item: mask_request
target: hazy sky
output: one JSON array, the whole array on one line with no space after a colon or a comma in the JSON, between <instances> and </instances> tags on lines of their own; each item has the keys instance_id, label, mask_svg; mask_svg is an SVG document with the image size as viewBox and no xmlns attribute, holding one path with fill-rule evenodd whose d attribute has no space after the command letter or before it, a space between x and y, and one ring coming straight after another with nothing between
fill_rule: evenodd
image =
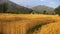
<instances>
[{"instance_id":1,"label":"hazy sky","mask_svg":"<svg viewBox=\"0 0 60 34\"><path fill-rule=\"evenodd\" d=\"M20 5L27 7L31 7L39 5L44 5L55 8L60 5L60 0L10 0Z\"/></svg>"}]
</instances>

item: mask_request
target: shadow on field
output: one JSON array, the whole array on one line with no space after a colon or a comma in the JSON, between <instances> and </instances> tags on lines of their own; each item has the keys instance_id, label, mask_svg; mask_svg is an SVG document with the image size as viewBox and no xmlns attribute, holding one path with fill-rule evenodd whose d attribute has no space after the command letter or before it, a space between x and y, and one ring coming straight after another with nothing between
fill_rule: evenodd
<instances>
[{"instance_id":1,"label":"shadow on field","mask_svg":"<svg viewBox=\"0 0 60 34\"><path fill-rule=\"evenodd\" d=\"M2 32L0 32L0 34L5 34Z\"/></svg>"},{"instance_id":2,"label":"shadow on field","mask_svg":"<svg viewBox=\"0 0 60 34\"><path fill-rule=\"evenodd\" d=\"M40 28L44 25L50 24L52 21L54 23L56 21L52 20L53 21L49 20L44 21L46 22L39 22L42 23L35 26L27 31L27 34L32 34L36 31L40 30L38 29ZM50 23L50 21L51 21L51 22ZM35 34L36 34L36 33L35 32Z\"/></svg>"},{"instance_id":3,"label":"shadow on field","mask_svg":"<svg viewBox=\"0 0 60 34\"><path fill-rule=\"evenodd\" d=\"M36 31L39 30L37 29L41 27L41 25L38 25L33 28L28 30L27 33L28 34L32 34Z\"/></svg>"}]
</instances>

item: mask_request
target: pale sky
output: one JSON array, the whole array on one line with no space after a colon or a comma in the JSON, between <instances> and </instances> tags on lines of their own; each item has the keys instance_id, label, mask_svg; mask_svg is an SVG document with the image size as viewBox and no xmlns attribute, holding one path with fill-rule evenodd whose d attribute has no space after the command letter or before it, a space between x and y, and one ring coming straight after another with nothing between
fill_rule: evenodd
<instances>
[{"instance_id":1,"label":"pale sky","mask_svg":"<svg viewBox=\"0 0 60 34\"><path fill-rule=\"evenodd\" d=\"M40 5L44 5L55 8L60 5L60 0L10 0L20 5L31 8L32 7Z\"/></svg>"}]
</instances>

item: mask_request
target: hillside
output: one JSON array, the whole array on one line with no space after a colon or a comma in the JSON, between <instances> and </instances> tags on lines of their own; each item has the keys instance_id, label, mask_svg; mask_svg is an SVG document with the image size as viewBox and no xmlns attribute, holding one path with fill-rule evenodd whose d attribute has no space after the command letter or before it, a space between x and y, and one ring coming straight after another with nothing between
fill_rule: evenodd
<instances>
[{"instance_id":1,"label":"hillside","mask_svg":"<svg viewBox=\"0 0 60 34\"><path fill-rule=\"evenodd\" d=\"M32 11L32 9L19 5L11 1L8 1L7 5L6 3L5 6L7 8L7 12L6 10L5 13L12 13L23 14L30 14ZM2 9L3 7L4 9L3 4L4 3L0 4L1 5L3 6L1 7L2 11L0 12L4 12L3 9Z\"/></svg>"},{"instance_id":2,"label":"hillside","mask_svg":"<svg viewBox=\"0 0 60 34\"><path fill-rule=\"evenodd\" d=\"M54 13L54 8L52 8L47 6L41 5L39 5L31 8L34 10L35 10L35 12L39 13L43 13L43 11L46 11L46 13L50 14Z\"/></svg>"},{"instance_id":3,"label":"hillside","mask_svg":"<svg viewBox=\"0 0 60 34\"><path fill-rule=\"evenodd\" d=\"M11 12L9 11L14 12L12 13L16 12L14 13L26 14L24 13L28 14L31 13L32 9L22 6L19 5L13 2L9 1L9 4L8 9L9 7L8 12ZM11 10L12 10L12 11L11 11Z\"/></svg>"},{"instance_id":4,"label":"hillside","mask_svg":"<svg viewBox=\"0 0 60 34\"><path fill-rule=\"evenodd\" d=\"M0 0L0 4L5 3L9 2L7 1L9 0Z\"/></svg>"}]
</instances>

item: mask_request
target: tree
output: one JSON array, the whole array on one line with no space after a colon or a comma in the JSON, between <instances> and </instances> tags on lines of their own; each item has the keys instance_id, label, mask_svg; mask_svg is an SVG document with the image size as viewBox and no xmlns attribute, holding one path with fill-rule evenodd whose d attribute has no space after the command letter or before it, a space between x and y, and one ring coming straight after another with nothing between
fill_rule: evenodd
<instances>
[{"instance_id":1,"label":"tree","mask_svg":"<svg viewBox=\"0 0 60 34\"><path fill-rule=\"evenodd\" d=\"M8 4L3 4L3 13L5 13L6 12L8 8Z\"/></svg>"},{"instance_id":2,"label":"tree","mask_svg":"<svg viewBox=\"0 0 60 34\"><path fill-rule=\"evenodd\" d=\"M57 15L58 13L60 17L60 6L56 7L58 8L54 8L56 9L54 10Z\"/></svg>"},{"instance_id":3,"label":"tree","mask_svg":"<svg viewBox=\"0 0 60 34\"><path fill-rule=\"evenodd\" d=\"M45 11L44 9L43 14L46 14L46 10Z\"/></svg>"},{"instance_id":4,"label":"tree","mask_svg":"<svg viewBox=\"0 0 60 34\"><path fill-rule=\"evenodd\" d=\"M2 3L4 4L0 4L0 13L5 13L7 11L8 7L7 5L9 4L5 3Z\"/></svg>"}]
</instances>

